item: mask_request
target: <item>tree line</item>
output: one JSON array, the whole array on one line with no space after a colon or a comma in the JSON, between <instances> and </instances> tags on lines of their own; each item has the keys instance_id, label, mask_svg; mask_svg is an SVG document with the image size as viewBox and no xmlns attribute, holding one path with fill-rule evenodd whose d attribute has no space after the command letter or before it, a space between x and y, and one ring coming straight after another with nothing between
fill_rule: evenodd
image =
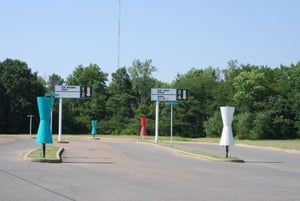
<instances>
[{"instance_id":1,"label":"tree line","mask_svg":"<svg viewBox=\"0 0 300 201\"><path fill-rule=\"evenodd\" d=\"M28 114L33 114L33 132L37 131L39 120L36 97L43 96L47 93L53 93L55 85L88 85L93 87L93 99L63 99L63 133L74 134L91 133L91 120L97 120L97 129L99 134L123 134L138 135L140 130L140 117L147 117L147 131L148 135L154 135L155 125L155 102L151 101L151 88L189 88L189 101L178 102L174 107L173 134L178 136L189 137L219 137L222 130L222 121L219 106L234 106L235 110L232 126L235 137L241 139L291 139L300 137L300 62L288 66L282 65L277 67L259 66L248 64L240 64L235 60L229 61L226 69L221 70L213 67L201 68L192 68L184 74L178 74L171 83L166 83L154 78L153 73L157 71L151 60L134 60L129 67L124 66L112 73L110 81L108 81L108 73L103 72L97 64L91 64L87 66L79 65L74 70L65 80L59 75L54 73L45 80L36 72L32 72L26 63L20 60L6 59L0 63L0 133L27 133L29 128ZM160 102L160 112L159 131L160 135L170 135L170 107L164 102ZM58 127L58 100L55 100L53 111L53 133L57 133Z\"/></svg>"}]
</instances>

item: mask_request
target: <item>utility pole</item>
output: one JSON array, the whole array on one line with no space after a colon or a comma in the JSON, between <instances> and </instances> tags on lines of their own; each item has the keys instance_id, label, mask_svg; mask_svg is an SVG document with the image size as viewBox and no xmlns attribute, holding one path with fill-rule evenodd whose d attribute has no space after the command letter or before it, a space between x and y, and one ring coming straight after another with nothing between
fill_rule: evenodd
<instances>
[{"instance_id":1,"label":"utility pole","mask_svg":"<svg viewBox=\"0 0 300 201\"><path fill-rule=\"evenodd\" d=\"M120 66L120 42L121 26L121 0L119 0L118 9L118 40L117 55L117 70Z\"/></svg>"}]
</instances>

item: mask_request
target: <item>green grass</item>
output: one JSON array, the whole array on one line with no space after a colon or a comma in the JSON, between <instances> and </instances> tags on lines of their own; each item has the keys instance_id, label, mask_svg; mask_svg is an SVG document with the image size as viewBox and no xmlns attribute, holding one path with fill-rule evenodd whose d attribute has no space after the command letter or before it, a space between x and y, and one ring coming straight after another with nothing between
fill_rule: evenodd
<instances>
[{"instance_id":1,"label":"green grass","mask_svg":"<svg viewBox=\"0 0 300 201\"><path fill-rule=\"evenodd\" d=\"M236 140L235 142L238 144L242 144L249 145L266 147L270 147L282 149L291 150L295 150L300 151L300 139L296 139L294 140Z\"/></svg>"},{"instance_id":2,"label":"green grass","mask_svg":"<svg viewBox=\"0 0 300 201\"><path fill-rule=\"evenodd\" d=\"M198 150L192 149L185 147L175 145L171 145L167 143L162 143L164 144L160 144L166 147L170 147L169 148L185 152L191 153L197 155L201 155L205 156L219 159L223 158L225 158L221 156L216 154L205 152Z\"/></svg>"},{"instance_id":3,"label":"green grass","mask_svg":"<svg viewBox=\"0 0 300 201\"><path fill-rule=\"evenodd\" d=\"M161 144L161 145L178 151L202 157L216 160L229 161L243 162L243 160L239 158L235 157L229 157L227 158L218 154L206 152L199 150L197 150L185 147L173 145L166 143Z\"/></svg>"},{"instance_id":4,"label":"green grass","mask_svg":"<svg viewBox=\"0 0 300 201\"><path fill-rule=\"evenodd\" d=\"M46 146L46 157L44 158L42 158L42 149L41 147L34 150L27 155L28 158L33 159L40 159L53 160L57 159L57 153L60 149L60 147L54 146Z\"/></svg>"}]
</instances>

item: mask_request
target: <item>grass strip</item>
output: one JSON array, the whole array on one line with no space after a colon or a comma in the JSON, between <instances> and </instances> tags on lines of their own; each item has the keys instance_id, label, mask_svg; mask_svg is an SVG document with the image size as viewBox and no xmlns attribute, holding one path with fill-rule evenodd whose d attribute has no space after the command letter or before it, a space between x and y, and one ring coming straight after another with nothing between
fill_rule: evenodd
<instances>
[{"instance_id":1,"label":"grass strip","mask_svg":"<svg viewBox=\"0 0 300 201\"><path fill-rule=\"evenodd\" d=\"M227 158L218 154L206 152L199 150L189 148L175 145L168 144L166 143L162 143L161 145L169 148L172 149L185 153L194 155L208 159L223 161L241 162L245 162L241 159L236 157L229 157Z\"/></svg>"},{"instance_id":2,"label":"grass strip","mask_svg":"<svg viewBox=\"0 0 300 201\"><path fill-rule=\"evenodd\" d=\"M293 150L300 151L300 139L295 139L291 140L236 140L237 145L238 143L247 145L256 146L267 147L271 147L280 149L285 150Z\"/></svg>"},{"instance_id":3,"label":"grass strip","mask_svg":"<svg viewBox=\"0 0 300 201\"><path fill-rule=\"evenodd\" d=\"M31 159L44 160L56 160L60 159L58 157L57 159L58 153L61 149L61 147L53 146L46 146L46 155L44 159L42 156L42 147L37 148L31 152L27 155L27 158Z\"/></svg>"}]
</instances>

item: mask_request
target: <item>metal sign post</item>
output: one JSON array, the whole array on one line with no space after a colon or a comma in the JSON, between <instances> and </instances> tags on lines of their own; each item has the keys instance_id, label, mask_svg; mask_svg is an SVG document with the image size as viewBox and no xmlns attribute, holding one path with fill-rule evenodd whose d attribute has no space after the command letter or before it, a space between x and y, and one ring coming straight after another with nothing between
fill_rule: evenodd
<instances>
[{"instance_id":1,"label":"metal sign post","mask_svg":"<svg viewBox=\"0 0 300 201\"><path fill-rule=\"evenodd\" d=\"M165 104L169 105L171 110L170 115L170 144L174 143L173 142L173 106L177 105L177 102L173 101L169 101L171 102L168 102Z\"/></svg>"},{"instance_id":2,"label":"metal sign post","mask_svg":"<svg viewBox=\"0 0 300 201\"><path fill-rule=\"evenodd\" d=\"M156 110L155 129L155 143L158 143L159 118L159 101L185 101L189 100L189 93L188 89L179 89L159 88L152 88L151 91L151 101L156 101ZM171 138L173 138L173 128L171 128ZM171 110L173 110L173 107L171 107ZM170 112L173 113L173 111ZM173 122L170 123L173 124ZM172 122L172 117L171 120Z\"/></svg>"},{"instance_id":3,"label":"metal sign post","mask_svg":"<svg viewBox=\"0 0 300 201\"><path fill-rule=\"evenodd\" d=\"M172 144L173 140L173 106L171 103L171 107L170 122L170 144Z\"/></svg>"},{"instance_id":4,"label":"metal sign post","mask_svg":"<svg viewBox=\"0 0 300 201\"><path fill-rule=\"evenodd\" d=\"M92 86L86 86L68 85L56 85L55 88L55 94L57 94L56 98L59 98L59 119L58 126L59 124L58 131L58 142L62 142L62 108L63 98L74 98L87 99L91 99L92 97Z\"/></svg>"},{"instance_id":5,"label":"metal sign post","mask_svg":"<svg viewBox=\"0 0 300 201\"><path fill-rule=\"evenodd\" d=\"M61 98L59 98L59 120L58 135L58 142L62 142L62 107L63 99Z\"/></svg>"},{"instance_id":6,"label":"metal sign post","mask_svg":"<svg viewBox=\"0 0 300 201\"><path fill-rule=\"evenodd\" d=\"M158 138L159 124L158 125L159 119L159 101L156 101L156 111L155 126L155 141L154 141L157 145L158 142Z\"/></svg>"},{"instance_id":7,"label":"metal sign post","mask_svg":"<svg viewBox=\"0 0 300 201\"><path fill-rule=\"evenodd\" d=\"M29 118L30 118L29 125L29 134L31 138L32 135L32 118L35 116L31 114L26 116Z\"/></svg>"}]
</instances>

